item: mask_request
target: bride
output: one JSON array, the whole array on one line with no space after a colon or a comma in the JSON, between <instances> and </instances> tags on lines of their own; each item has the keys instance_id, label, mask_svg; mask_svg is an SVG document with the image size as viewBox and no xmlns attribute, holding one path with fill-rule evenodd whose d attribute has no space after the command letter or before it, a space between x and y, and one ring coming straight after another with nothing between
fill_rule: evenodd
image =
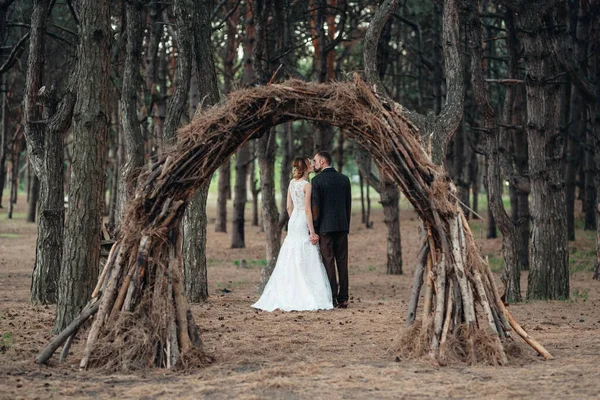
<instances>
[{"instance_id":1,"label":"bride","mask_svg":"<svg viewBox=\"0 0 600 400\"><path fill-rule=\"evenodd\" d=\"M318 248L318 244L311 244L311 238L316 239L311 209L311 185L307 180L309 173L313 172L312 163L308 158L296 157L293 163L294 170L292 179L288 187L287 202L287 211L289 215L288 233L283 243L273 272L259 300L252 307L267 311L281 310L286 311L298 311L328 309L333 309L332 294L328 278Z\"/></svg>"}]
</instances>

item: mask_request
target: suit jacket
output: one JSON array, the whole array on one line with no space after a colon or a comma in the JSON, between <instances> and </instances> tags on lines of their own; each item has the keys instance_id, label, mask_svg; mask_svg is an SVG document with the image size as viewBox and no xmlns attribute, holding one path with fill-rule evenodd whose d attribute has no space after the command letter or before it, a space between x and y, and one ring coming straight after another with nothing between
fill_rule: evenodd
<instances>
[{"instance_id":1,"label":"suit jacket","mask_svg":"<svg viewBox=\"0 0 600 400\"><path fill-rule=\"evenodd\" d=\"M348 177L338 172L332 167L324 170L312 179L312 196L311 201L315 231L319 233L342 232L349 232L351 213L351 190L350 181Z\"/></svg>"}]
</instances>

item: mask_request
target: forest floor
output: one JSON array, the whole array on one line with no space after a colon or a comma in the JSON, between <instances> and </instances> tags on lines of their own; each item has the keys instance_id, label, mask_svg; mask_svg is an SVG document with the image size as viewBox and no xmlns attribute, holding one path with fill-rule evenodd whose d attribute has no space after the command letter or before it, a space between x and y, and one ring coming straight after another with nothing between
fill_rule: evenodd
<instances>
[{"instance_id":1,"label":"forest floor","mask_svg":"<svg viewBox=\"0 0 600 400\"><path fill-rule=\"evenodd\" d=\"M356 204L349 243L351 304L348 309L319 312L266 313L253 310L249 306L257 300L256 289L264 259L264 234L255 226L246 225L246 249L231 250L229 234L213 232L213 224L209 228L208 246L210 297L207 303L192 306L205 345L215 358L214 363L202 369L183 372L168 372L158 369L115 374L92 371L79 372L77 368L83 342L80 336L65 363L59 364L56 355L48 366L37 366L32 360L50 340L55 308L51 306L32 306L29 302L30 277L35 255L36 226L24 221L25 198L19 200L14 220L8 220L6 209L0 210L0 399L36 398L174 398L245 399L280 398L284 399L391 398L597 398L600 392L600 283L591 279L590 269L595 247L592 234L579 230L571 251L571 299L564 301L535 301L510 306L512 312L528 332L542 343L555 357L545 362L526 346L522 346L522 356L504 367L456 365L440 367L426 360L398 359L392 350L403 327L418 247L417 218L413 210L401 210L404 276L386 275L386 232L381 209L372 210L373 229L366 229L360 222L360 208ZM500 239L488 240L477 237L482 253L489 255L498 283L501 264ZM472 224L476 236L486 229L477 221ZM209 218L215 216L214 199L209 203ZM522 289L526 290L527 274L522 274ZM247 269L239 266L242 259L247 260Z\"/></svg>"}]
</instances>

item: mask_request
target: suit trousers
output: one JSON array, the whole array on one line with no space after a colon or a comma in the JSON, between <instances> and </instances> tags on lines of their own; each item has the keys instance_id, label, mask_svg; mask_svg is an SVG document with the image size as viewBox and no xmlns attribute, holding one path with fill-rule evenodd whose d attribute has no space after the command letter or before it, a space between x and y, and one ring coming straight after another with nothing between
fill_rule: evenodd
<instances>
[{"instance_id":1,"label":"suit trousers","mask_svg":"<svg viewBox=\"0 0 600 400\"><path fill-rule=\"evenodd\" d=\"M329 280L332 292L332 298L334 302L341 303L348 300L348 289L349 285L348 272L348 232L330 232L328 233L319 233L319 243L323 261ZM338 286L338 281L336 277L336 265L339 278L339 289Z\"/></svg>"}]
</instances>

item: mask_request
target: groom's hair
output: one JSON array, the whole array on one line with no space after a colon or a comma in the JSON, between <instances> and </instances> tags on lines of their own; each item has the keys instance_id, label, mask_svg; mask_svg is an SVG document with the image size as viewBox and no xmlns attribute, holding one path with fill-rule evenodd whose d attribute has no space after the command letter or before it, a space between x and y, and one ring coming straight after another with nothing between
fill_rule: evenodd
<instances>
[{"instance_id":1,"label":"groom's hair","mask_svg":"<svg viewBox=\"0 0 600 400\"><path fill-rule=\"evenodd\" d=\"M328 166L331 166L332 164L332 157L330 153L326 151L320 151L316 154L325 160Z\"/></svg>"}]
</instances>

